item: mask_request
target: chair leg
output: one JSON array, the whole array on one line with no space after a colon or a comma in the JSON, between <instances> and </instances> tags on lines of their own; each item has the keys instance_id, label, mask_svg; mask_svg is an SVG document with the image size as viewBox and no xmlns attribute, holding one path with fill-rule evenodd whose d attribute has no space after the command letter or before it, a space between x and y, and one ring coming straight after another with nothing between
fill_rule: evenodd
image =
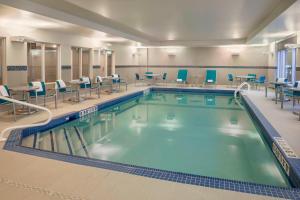
<instances>
[{"instance_id":1,"label":"chair leg","mask_svg":"<svg viewBox=\"0 0 300 200\"><path fill-rule=\"evenodd\" d=\"M55 102L55 109L57 109L57 98L56 94L54 98Z\"/></svg>"},{"instance_id":2,"label":"chair leg","mask_svg":"<svg viewBox=\"0 0 300 200\"><path fill-rule=\"evenodd\" d=\"M14 121L17 121L16 116L16 108L15 103L12 103L13 114L14 116Z\"/></svg>"}]
</instances>

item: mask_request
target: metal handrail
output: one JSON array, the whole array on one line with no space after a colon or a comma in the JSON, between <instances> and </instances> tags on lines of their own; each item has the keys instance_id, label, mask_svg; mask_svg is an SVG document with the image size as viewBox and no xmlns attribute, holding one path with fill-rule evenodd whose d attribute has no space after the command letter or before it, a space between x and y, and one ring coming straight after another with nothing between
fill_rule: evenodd
<instances>
[{"instance_id":1,"label":"metal handrail","mask_svg":"<svg viewBox=\"0 0 300 200\"><path fill-rule=\"evenodd\" d=\"M238 86L236 90L235 88L234 95L235 100L237 98L237 94L240 90L241 92L242 87L243 88L246 84L248 88L248 93L250 91L251 87L251 86L248 82L244 82Z\"/></svg>"},{"instance_id":2,"label":"metal handrail","mask_svg":"<svg viewBox=\"0 0 300 200\"><path fill-rule=\"evenodd\" d=\"M237 98L237 94L240 90L241 91L242 88L246 85L247 85L248 91L249 92L251 88L251 85L247 82L242 82L244 83L240 84L234 92L234 97L236 104L238 104L243 110L244 108L241 104Z\"/></svg>"},{"instance_id":3,"label":"metal handrail","mask_svg":"<svg viewBox=\"0 0 300 200\"><path fill-rule=\"evenodd\" d=\"M0 141L5 141L7 138L4 137L4 134L7 132L15 129L28 128L34 127L47 125L52 119L52 112L48 109L47 108L36 105L21 101L17 100L2 96L0 96L0 99L10 102L14 103L19 104L33 108L45 111L48 113L48 118L45 122L39 123L34 124L20 125L9 127L3 130L2 131L0 135Z\"/></svg>"}]
</instances>

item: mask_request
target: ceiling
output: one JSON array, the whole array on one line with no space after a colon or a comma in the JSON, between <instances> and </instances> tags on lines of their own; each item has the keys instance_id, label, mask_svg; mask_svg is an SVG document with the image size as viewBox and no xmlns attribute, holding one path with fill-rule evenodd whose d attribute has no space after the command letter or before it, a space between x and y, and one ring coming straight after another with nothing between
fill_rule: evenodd
<instances>
[{"instance_id":1,"label":"ceiling","mask_svg":"<svg viewBox=\"0 0 300 200\"><path fill-rule=\"evenodd\" d=\"M24 34L25 31L38 30L48 30L62 33L71 34L77 33L75 34L85 37L92 38L96 38L102 41L107 42L128 42L128 40L124 38L115 36L99 31L88 28L74 24L69 23L59 20L54 19L30 12L6 6L0 4L0 29L12 29L16 31L20 31Z\"/></svg>"},{"instance_id":2,"label":"ceiling","mask_svg":"<svg viewBox=\"0 0 300 200\"><path fill-rule=\"evenodd\" d=\"M259 43L268 43L272 42L277 41L290 36L300 31L300 1L297 1L279 16L268 25L259 33L254 37L252 42Z\"/></svg>"},{"instance_id":3,"label":"ceiling","mask_svg":"<svg viewBox=\"0 0 300 200\"><path fill-rule=\"evenodd\" d=\"M297 0L162 0L64 0L0 0L1 3L20 9L35 13L32 17L45 20L55 24L60 24L60 26L48 28L53 30L81 34L88 37L97 37L102 38L115 36L117 38L124 38L150 45L173 45L198 46L217 45L253 43L253 41L262 42L264 39L258 39L262 30L266 33L270 23L295 2ZM6 15L0 11L0 19ZM10 16L15 19L21 18L15 13L17 16ZM268 29L272 33L272 26Z\"/></svg>"},{"instance_id":4,"label":"ceiling","mask_svg":"<svg viewBox=\"0 0 300 200\"><path fill-rule=\"evenodd\" d=\"M245 39L250 33L263 19L267 17L278 4L281 0L190 0L114 0L89 0L88 5L85 0L66 0L69 2L86 9L116 21L132 28L148 34L154 37L159 41L174 40L182 40L193 41L202 40L206 41L217 40Z\"/></svg>"}]
</instances>

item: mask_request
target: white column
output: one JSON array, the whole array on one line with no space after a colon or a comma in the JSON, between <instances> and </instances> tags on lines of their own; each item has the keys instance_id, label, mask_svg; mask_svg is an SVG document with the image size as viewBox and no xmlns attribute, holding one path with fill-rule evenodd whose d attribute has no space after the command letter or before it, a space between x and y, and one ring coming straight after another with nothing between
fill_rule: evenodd
<instances>
[{"instance_id":1,"label":"white column","mask_svg":"<svg viewBox=\"0 0 300 200\"><path fill-rule=\"evenodd\" d=\"M2 67L2 84L6 84L8 83L7 78L8 80L7 73L6 57L6 42L4 38L0 38L1 46L0 44L1 48L2 55L2 60L0 64Z\"/></svg>"},{"instance_id":2,"label":"white column","mask_svg":"<svg viewBox=\"0 0 300 200\"><path fill-rule=\"evenodd\" d=\"M82 48L79 48L79 77L82 77Z\"/></svg>"},{"instance_id":3,"label":"white column","mask_svg":"<svg viewBox=\"0 0 300 200\"><path fill-rule=\"evenodd\" d=\"M72 81L73 79L73 52L72 47L68 50L70 50L70 56L71 70L71 77L70 75Z\"/></svg>"},{"instance_id":4,"label":"white column","mask_svg":"<svg viewBox=\"0 0 300 200\"><path fill-rule=\"evenodd\" d=\"M107 53L105 50L104 57L104 73L107 78L108 74L107 72L108 72L107 68L108 66L107 65L108 61L107 63L108 58L107 60L108 55L107 57Z\"/></svg>"},{"instance_id":5,"label":"white column","mask_svg":"<svg viewBox=\"0 0 300 200\"><path fill-rule=\"evenodd\" d=\"M111 66L112 74L113 74L117 73L115 71L115 53L113 50L111 57L112 61L111 59Z\"/></svg>"},{"instance_id":6,"label":"white column","mask_svg":"<svg viewBox=\"0 0 300 200\"><path fill-rule=\"evenodd\" d=\"M41 81L45 81L45 75L46 77L45 72L45 44L41 44Z\"/></svg>"},{"instance_id":7,"label":"white column","mask_svg":"<svg viewBox=\"0 0 300 200\"><path fill-rule=\"evenodd\" d=\"M61 68L62 64L61 49L61 45L58 45L57 48L57 78L59 81L62 77L62 72Z\"/></svg>"},{"instance_id":8,"label":"white column","mask_svg":"<svg viewBox=\"0 0 300 200\"><path fill-rule=\"evenodd\" d=\"M93 78L93 72L94 58L94 51L95 50L91 49L89 51L90 56L89 57L89 76L92 80Z\"/></svg>"}]
</instances>

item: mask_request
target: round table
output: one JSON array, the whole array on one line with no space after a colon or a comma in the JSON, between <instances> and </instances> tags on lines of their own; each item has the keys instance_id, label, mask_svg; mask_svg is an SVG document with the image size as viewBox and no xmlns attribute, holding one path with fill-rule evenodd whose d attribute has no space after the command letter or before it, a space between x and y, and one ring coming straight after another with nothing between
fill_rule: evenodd
<instances>
[{"instance_id":1,"label":"round table","mask_svg":"<svg viewBox=\"0 0 300 200\"><path fill-rule=\"evenodd\" d=\"M30 92L34 92L40 88L36 86L20 86L18 87L14 87L10 88L11 91L17 93L22 93L23 95L23 100L29 103L30 97ZM23 115L31 114L36 112L36 109L35 111L31 111L31 109L32 108L28 107L27 111L26 111L23 106L23 109L21 109L17 110L18 114L25 114ZM36 104L37 102L37 96L35 96L36 100Z\"/></svg>"},{"instance_id":2,"label":"round table","mask_svg":"<svg viewBox=\"0 0 300 200\"><path fill-rule=\"evenodd\" d=\"M239 79L240 81L241 84L243 79L246 80L251 79L255 79L255 76L243 75L239 75L235 77L237 78L235 79Z\"/></svg>"},{"instance_id":3,"label":"round table","mask_svg":"<svg viewBox=\"0 0 300 200\"><path fill-rule=\"evenodd\" d=\"M163 75L158 73L154 73L150 74L146 73L143 75L150 80L149 77L151 77L152 83L152 85L154 85L154 81L157 80L158 76L159 77Z\"/></svg>"}]
</instances>

